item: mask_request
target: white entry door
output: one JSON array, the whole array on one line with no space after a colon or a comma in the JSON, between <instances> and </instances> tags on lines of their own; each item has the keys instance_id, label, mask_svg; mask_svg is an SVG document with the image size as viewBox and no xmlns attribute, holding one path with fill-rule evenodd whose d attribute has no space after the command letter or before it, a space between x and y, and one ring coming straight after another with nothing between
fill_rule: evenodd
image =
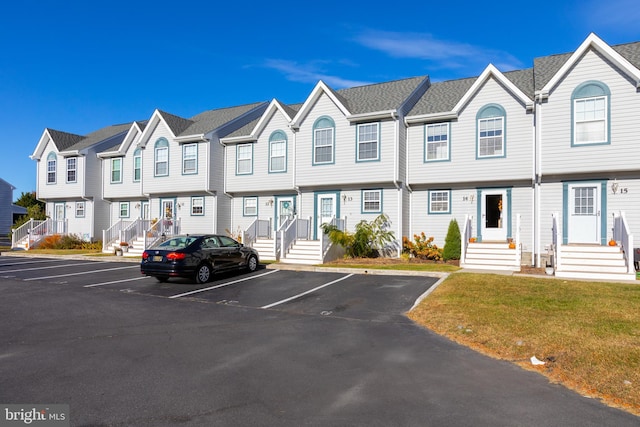
<instances>
[{"instance_id":1,"label":"white entry door","mask_svg":"<svg viewBox=\"0 0 640 427\"><path fill-rule=\"evenodd\" d=\"M294 215L294 201L293 197L279 197L277 202L276 211L277 224L277 228L285 222L288 218L292 218Z\"/></svg>"},{"instance_id":2,"label":"white entry door","mask_svg":"<svg viewBox=\"0 0 640 427\"><path fill-rule=\"evenodd\" d=\"M317 207L317 223L318 227L325 223L330 223L336 215L336 194L319 194L317 200L318 200Z\"/></svg>"},{"instance_id":3,"label":"white entry door","mask_svg":"<svg viewBox=\"0 0 640 427\"><path fill-rule=\"evenodd\" d=\"M481 233L483 241L506 241L508 224L507 225L508 200L505 190L487 190L482 191L481 202L481 208L482 212L481 221Z\"/></svg>"},{"instance_id":4,"label":"white entry door","mask_svg":"<svg viewBox=\"0 0 640 427\"><path fill-rule=\"evenodd\" d=\"M143 201L141 204L141 219L145 220L149 220L150 218L149 206L149 202L147 201Z\"/></svg>"},{"instance_id":5,"label":"white entry door","mask_svg":"<svg viewBox=\"0 0 640 427\"><path fill-rule=\"evenodd\" d=\"M174 200L170 199L166 199L161 201L161 214L163 219L167 219L170 220L174 218Z\"/></svg>"},{"instance_id":6,"label":"white entry door","mask_svg":"<svg viewBox=\"0 0 640 427\"><path fill-rule=\"evenodd\" d=\"M66 207L65 203L55 203L54 208L54 218L55 223L54 228L54 233L63 234L65 230L64 229L65 211Z\"/></svg>"},{"instance_id":7,"label":"white entry door","mask_svg":"<svg viewBox=\"0 0 640 427\"><path fill-rule=\"evenodd\" d=\"M569 185L568 228L568 243L600 244L600 196L600 186L596 184L583 183L579 184Z\"/></svg>"}]
</instances>

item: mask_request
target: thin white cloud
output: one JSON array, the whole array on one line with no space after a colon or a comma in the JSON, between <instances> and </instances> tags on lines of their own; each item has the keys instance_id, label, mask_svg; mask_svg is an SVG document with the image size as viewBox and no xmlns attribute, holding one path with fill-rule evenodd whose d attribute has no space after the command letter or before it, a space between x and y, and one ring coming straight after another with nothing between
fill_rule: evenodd
<instances>
[{"instance_id":1,"label":"thin white cloud","mask_svg":"<svg viewBox=\"0 0 640 427\"><path fill-rule=\"evenodd\" d=\"M303 83L317 83L320 79L330 86L337 89L341 88L358 86L370 84L370 82L346 79L341 77L325 73L324 70L325 66L331 62L327 61L316 61L302 64L295 61L279 59L267 59L264 63L265 67L281 72L288 80Z\"/></svg>"},{"instance_id":2,"label":"thin white cloud","mask_svg":"<svg viewBox=\"0 0 640 427\"><path fill-rule=\"evenodd\" d=\"M370 30L366 30L354 37L355 42L370 49L382 52L392 57L424 60L429 62L430 67L443 68L449 68L484 67L490 63L501 64L501 71L508 71L513 69L522 68L521 62L511 54L497 50L487 49L469 44L452 41L435 39L432 35L424 33L408 33Z\"/></svg>"}]
</instances>

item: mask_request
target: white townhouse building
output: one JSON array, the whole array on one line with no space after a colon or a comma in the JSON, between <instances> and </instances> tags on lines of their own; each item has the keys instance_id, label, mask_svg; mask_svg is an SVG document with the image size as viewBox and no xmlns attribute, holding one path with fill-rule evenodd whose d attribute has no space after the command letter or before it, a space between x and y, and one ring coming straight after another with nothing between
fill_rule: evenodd
<instances>
[{"instance_id":1,"label":"white townhouse building","mask_svg":"<svg viewBox=\"0 0 640 427\"><path fill-rule=\"evenodd\" d=\"M84 137L46 129L32 157L38 161L38 197L47 202L47 211L59 229L111 243L131 238L134 221L144 222L143 240L163 232L220 232L241 236L246 244L259 247L264 258L293 262L322 262L332 251L318 227L327 221L352 231L360 220L372 220L381 213L387 214L399 248L401 237L426 232L442 247L450 219L457 219L463 235L462 266L473 268L519 270L521 264L549 266L557 276L625 280L635 280L633 236L640 232L640 169L637 165L640 100L640 42L612 46L591 33L575 52L533 59L533 68L504 72L489 63L480 76L432 83L427 76L335 90L320 80L303 103L287 105L277 100L205 112L187 119L156 110L149 120L105 128Z\"/></svg>"},{"instance_id":2,"label":"white townhouse building","mask_svg":"<svg viewBox=\"0 0 640 427\"><path fill-rule=\"evenodd\" d=\"M404 184L405 132L402 119L429 86L428 76L407 79L334 91L321 80L302 105L286 106L275 99L259 121L221 140L225 147L225 191L234 198L233 227L249 231L248 240L258 239L267 246L262 256L276 258L289 262L322 262L326 253L319 225L332 221L351 230L362 220L371 220L383 212L389 216L391 229L399 239L404 235L406 219L403 206L406 196ZM293 243L304 244L304 250L295 247ZM289 236L280 242L281 232Z\"/></svg>"},{"instance_id":3,"label":"white townhouse building","mask_svg":"<svg viewBox=\"0 0 640 427\"><path fill-rule=\"evenodd\" d=\"M55 233L63 233L76 234L86 240L97 240L101 238L103 230L110 226L108 203L104 200L101 188L101 163L97 155L101 151L119 145L132 124L123 124L106 127L84 136L76 135L46 128L31 157L36 163L36 190L37 198L46 203L46 213L50 220L42 225L45 229L35 231L40 236Z\"/></svg>"},{"instance_id":4,"label":"white townhouse building","mask_svg":"<svg viewBox=\"0 0 640 427\"><path fill-rule=\"evenodd\" d=\"M98 153L103 165L101 179L104 200L109 206L109 226L102 238L105 250L121 241L132 243L138 242L144 248L144 238L164 233L223 233L231 227L231 199L223 193L222 148L219 139L243 126L263 113L268 104L263 102L240 106L206 111L188 119L156 110L148 121L143 123L134 123L120 145Z\"/></svg>"}]
</instances>

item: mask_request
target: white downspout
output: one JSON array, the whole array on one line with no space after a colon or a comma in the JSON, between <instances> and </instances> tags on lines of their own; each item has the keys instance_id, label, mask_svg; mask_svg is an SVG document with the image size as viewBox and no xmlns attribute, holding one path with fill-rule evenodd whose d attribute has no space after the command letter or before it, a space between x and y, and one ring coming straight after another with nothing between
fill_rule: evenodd
<instances>
[{"instance_id":1,"label":"white downspout","mask_svg":"<svg viewBox=\"0 0 640 427\"><path fill-rule=\"evenodd\" d=\"M540 267L541 261L541 205L540 207L541 199L541 185L542 175L541 160L542 128L542 94L538 98L539 104L536 110L536 114L537 124L536 128L537 132L536 149L536 159L537 177L535 185L536 190L535 193L536 201L535 206L536 210L535 227L537 236L536 238L537 246L536 250L537 252L536 267Z\"/></svg>"},{"instance_id":2,"label":"white downspout","mask_svg":"<svg viewBox=\"0 0 640 427\"><path fill-rule=\"evenodd\" d=\"M411 143L410 136L410 129L412 128L405 123L407 128L406 139L406 144L405 167L406 183L405 183L407 190L409 193L409 231L408 236L412 236L413 224L413 212L412 207L413 191L410 185L410 164L409 160L410 156L410 147Z\"/></svg>"},{"instance_id":3,"label":"white downspout","mask_svg":"<svg viewBox=\"0 0 640 427\"><path fill-rule=\"evenodd\" d=\"M403 200L402 193L402 188L398 180L399 176L399 119L398 115L394 112L391 113L392 120L394 120L395 133L394 140L394 174L393 181L397 191L398 202L397 205L398 229L398 233L400 236L400 242L402 238L402 227L403 223L402 212L402 204ZM401 249L399 249L397 257L399 258L401 254Z\"/></svg>"}]
</instances>

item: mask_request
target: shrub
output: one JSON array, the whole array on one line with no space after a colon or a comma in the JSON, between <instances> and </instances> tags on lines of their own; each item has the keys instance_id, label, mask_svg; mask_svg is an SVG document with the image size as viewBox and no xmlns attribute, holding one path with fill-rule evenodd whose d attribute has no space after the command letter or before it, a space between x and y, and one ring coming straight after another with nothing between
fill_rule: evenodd
<instances>
[{"instance_id":1,"label":"shrub","mask_svg":"<svg viewBox=\"0 0 640 427\"><path fill-rule=\"evenodd\" d=\"M86 249L87 242L83 241L79 236L71 234L67 235L53 234L55 235L46 236L39 245L38 248L43 249ZM90 245L98 245L96 243ZM99 248L101 249L101 245Z\"/></svg>"},{"instance_id":2,"label":"shrub","mask_svg":"<svg viewBox=\"0 0 640 427\"><path fill-rule=\"evenodd\" d=\"M427 238L424 232L419 233L421 234L414 234L412 241L406 237L403 237L403 253L407 253L416 258L420 259L433 260L438 261L442 259L442 250L433 243L434 238L432 237Z\"/></svg>"},{"instance_id":3,"label":"shrub","mask_svg":"<svg viewBox=\"0 0 640 427\"><path fill-rule=\"evenodd\" d=\"M322 230L328 237L333 244L338 244L345 248L345 254L349 257L359 257L374 258L380 255L395 239L394 233L388 229L390 225L388 216L384 214L380 214L377 218L370 222L365 220L360 221L356 226L355 233L339 230L336 226L325 223L321 225Z\"/></svg>"},{"instance_id":4,"label":"shrub","mask_svg":"<svg viewBox=\"0 0 640 427\"><path fill-rule=\"evenodd\" d=\"M460 230L456 219L452 219L450 222L447 234L445 240L445 244L443 250L443 258L445 261L452 260L459 260L461 253L461 239Z\"/></svg>"}]
</instances>

